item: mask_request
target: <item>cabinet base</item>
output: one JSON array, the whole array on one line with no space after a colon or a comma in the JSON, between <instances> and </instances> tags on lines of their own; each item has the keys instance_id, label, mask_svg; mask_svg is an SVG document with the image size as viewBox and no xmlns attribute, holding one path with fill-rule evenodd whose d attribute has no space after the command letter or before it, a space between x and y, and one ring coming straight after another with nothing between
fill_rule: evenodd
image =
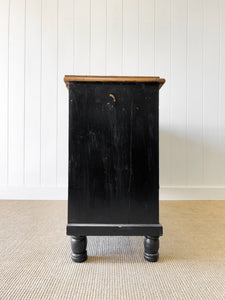
<instances>
[{"instance_id":1,"label":"cabinet base","mask_svg":"<svg viewBox=\"0 0 225 300\"><path fill-rule=\"evenodd\" d=\"M87 235L100 236L114 235L118 236L162 236L163 234L163 229L161 224L98 224L86 223L88 224L82 223L69 223L67 226L67 235L74 236L89 236Z\"/></svg>"},{"instance_id":2,"label":"cabinet base","mask_svg":"<svg viewBox=\"0 0 225 300\"><path fill-rule=\"evenodd\" d=\"M84 262L87 258L87 253L86 249L87 245L87 235L105 236L109 235L126 236L136 236L143 235L145 236L144 243L144 257L146 261L152 262L156 262L159 256L158 252L159 246L159 238L162 234L162 226L159 224L152 224L148 225L144 224L127 224L123 225L113 224L68 224L67 229L67 235L71 235L71 244L72 252L71 257L74 262Z\"/></svg>"}]
</instances>

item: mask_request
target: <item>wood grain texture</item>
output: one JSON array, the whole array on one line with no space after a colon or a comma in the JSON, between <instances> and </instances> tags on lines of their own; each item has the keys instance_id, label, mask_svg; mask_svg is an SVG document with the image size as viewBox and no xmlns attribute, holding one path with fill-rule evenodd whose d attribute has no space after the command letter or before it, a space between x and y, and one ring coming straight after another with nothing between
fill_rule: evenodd
<instances>
[{"instance_id":1,"label":"wood grain texture","mask_svg":"<svg viewBox=\"0 0 225 300\"><path fill-rule=\"evenodd\" d=\"M87 223L136 224L158 224L158 189L159 185L158 156L158 95L159 83L155 82L148 83L138 82L79 82L70 82L69 89L69 194L68 223Z\"/></svg>"},{"instance_id":2,"label":"wood grain texture","mask_svg":"<svg viewBox=\"0 0 225 300\"><path fill-rule=\"evenodd\" d=\"M165 79L159 77L139 76L134 77L132 76L85 76L69 75L65 75L64 80L66 83L72 81L97 82L155 82L160 83L160 87L165 83Z\"/></svg>"}]
</instances>

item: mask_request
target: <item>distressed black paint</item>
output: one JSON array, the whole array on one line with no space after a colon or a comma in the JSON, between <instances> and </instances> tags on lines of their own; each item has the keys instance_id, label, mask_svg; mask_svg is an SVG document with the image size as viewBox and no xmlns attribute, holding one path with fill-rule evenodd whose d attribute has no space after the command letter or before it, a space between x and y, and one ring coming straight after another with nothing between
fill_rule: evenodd
<instances>
[{"instance_id":1,"label":"distressed black paint","mask_svg":"<svg viewBox=\"0 0 225 300\"><path fill-rule=\"evenodd\" d=\"M162 228L159 223L158 208L159 175L158 126L158 97L159 83L149 82L144 83L108 82L69 82L69 186L68 221L67 234L79 236L79 230L81 235L102 235L101 228L105 234L126 235L149 235L153 234L157 236L162 235ZM100 224L97 231L86 224ZM149 234L144 224L149 226ZM127 224L125 228L120 224ZM131 230L135 226L136 230Z\"/></svg>"}]
</instances>

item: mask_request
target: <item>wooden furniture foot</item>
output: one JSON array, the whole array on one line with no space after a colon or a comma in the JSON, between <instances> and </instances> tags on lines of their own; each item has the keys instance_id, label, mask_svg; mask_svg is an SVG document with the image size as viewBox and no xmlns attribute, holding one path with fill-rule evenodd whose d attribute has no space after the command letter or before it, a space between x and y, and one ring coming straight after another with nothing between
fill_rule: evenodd
<instances>
[{"instance_id":1,"label":"wooden furniture foot","mask_svg":"<svg viewBox=\"0 0 225 300\"><path fill-rule=\"evenodd\" d=\"M159 237L157 236L145 236L144 243L144 257L147 261L151 262L155 262L157 261L159 256L158 252L159 246Z\"/></svg>"},{"instance_id":2,"label":"wooden furniture foot","mask_svg":"<svg viewBox=\"0 0 225 300\"><path fill-rule=\"evenodd\" d=\"M71 257L74 262L82 262L86 260L87 260L87 253L86 249L87 245L87 237L85 236L72 236L71 239L71 246L72 252Z\"/></svg>"}]
</instances>

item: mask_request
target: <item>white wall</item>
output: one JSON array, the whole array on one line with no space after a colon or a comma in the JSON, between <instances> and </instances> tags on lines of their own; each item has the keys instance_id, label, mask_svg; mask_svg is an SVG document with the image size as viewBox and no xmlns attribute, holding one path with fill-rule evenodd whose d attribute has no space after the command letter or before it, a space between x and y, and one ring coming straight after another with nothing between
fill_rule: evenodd
<instances>
[{"instance_id":1,"label":"white wall","mask_svg":"<svg viewBox=\"0 0 225 300\"><path fill-rule=\"evenodd\" d=\"M67 159L68 109L67 90L63 81L64 74L139 75L161 76L167 80L160 93L160 171L161 199L225 199L225 17L225 0L61 0L0 0L0 198L17 199L65 199L67 194Z\"/></svg>"}]
</instances>

